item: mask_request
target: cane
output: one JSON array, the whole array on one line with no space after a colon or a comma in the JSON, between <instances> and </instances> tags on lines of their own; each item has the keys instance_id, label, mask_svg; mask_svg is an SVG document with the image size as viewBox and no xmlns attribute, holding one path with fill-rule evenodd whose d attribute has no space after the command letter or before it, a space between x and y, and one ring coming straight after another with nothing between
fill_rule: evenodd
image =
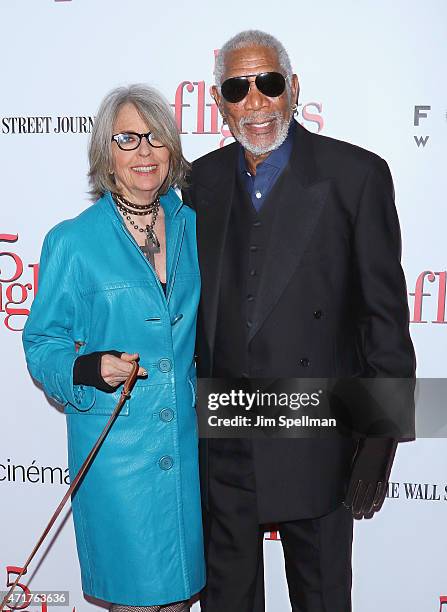
<instances>
[{"instance_id":1,"label":"cane","mask_svg":"<svg viewBox=\"0 0 447 612\"><path fill-rule=\"evenodd\" d=\"M135 383L139 367L136 362L132 362L132 370L124 383L122 391L119 400L98 439L92 448L64 496L55 511L24 565L22 569L2 601L0 607L0 612L2 612L7 602L21 578L27 571L29 565L45 539L66 503L77 487L80 481L90 467L97 452L108 433L126 400L130 397L130 393Z\"/></svg>"}]
</instances>

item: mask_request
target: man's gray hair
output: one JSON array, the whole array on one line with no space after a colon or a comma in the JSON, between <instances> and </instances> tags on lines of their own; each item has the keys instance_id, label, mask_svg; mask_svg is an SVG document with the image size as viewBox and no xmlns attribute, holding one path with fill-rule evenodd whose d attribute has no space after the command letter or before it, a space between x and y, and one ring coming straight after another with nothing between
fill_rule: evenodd
<instances>
[{"instance_id":1,"label":"man's gray hair","mask_svg":"<svg viewBox=\"0 0 447 612\"><path fill-rule=\"evenodd\" d=\"M292 74L292 68L289 56L286 50L280 41L273 36L260 30L246 30L237 34L227 41L220 49L216 58L214 72L215 80L215 84L220 88L224 79L226 57L229 52L253 46L259 46L271 48L275 50L277 54L279 63L285 77L290 77Z\"/></svg>"},{"instance_id":2,"label":"man's gray hair","mask_svg":"<svg viewBox=\"0 0 447 612\"><path fill-rule=\"evenodd\" d=\"M90 193L93 199L98 199L107 191L116 191L116 185L113 174L112 145L113 128L117 115L124 104L133 104L141 117L148 124L148 129L155 134L156 138L162 142L170 152L170 164L168 174L163 186L161 193L166 193L170 187L176 186L181 187L185 185L185 178L189 166L182 154L181 141L173 113L167 100L154 88L146 85L134 84L127 87L118 87L109 92L103 100L96 116L89 145L89 171Z\"/></svg>"}]
</instances>

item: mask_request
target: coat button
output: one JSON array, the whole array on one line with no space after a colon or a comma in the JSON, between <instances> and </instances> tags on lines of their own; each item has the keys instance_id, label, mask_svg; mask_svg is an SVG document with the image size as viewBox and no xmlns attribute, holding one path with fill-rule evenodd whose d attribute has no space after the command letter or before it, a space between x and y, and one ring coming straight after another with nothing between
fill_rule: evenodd
<instances>
[{"instance_id":1,"label":"coat button","mask_svg":"<svg viewBox=\"0 0 447 612\"><path fill-rule=\"evenodd\" d=\"M320 319L322 317L323 313L321 310L315 310L313 313L314 318L316 319Z\"/></svg>"},{"instance_id":2,"label":"coat button","mask_svg":"<svg viewBox=\"0 0 447 612\"><path fill-rule=\"evenodd\" d=\"M257 220L254 222L253 223L253 227L258 228L262 225L261 221Z\"/></svg>"},{"instance_id":3,"label":"coat button","mask_svg":"<svg viewBox=\"0 0 447 612\"><path fill-rule=\"evenodd\" d=\"M173 327L179 321L183 318L183 314L181 313L180 313L173 317L171 324Z\"/></svg>"},{"instance_id":4,"label":"coat button","mask_svg":"<svg viewBox=\"0 0 447 612\"><path fill-rule=\"evenodd\" d=\"M300 365L303 367L309 367L310 365L310 360L307 358L305 357L300 359Z\"/></svg>"},{"instance_id":5,"label":"coat button","mask_svg":"<svg viewBox=\"0 0 447 612\"><path fill-rule=\"evenodd\" d=\"M257 252L258 250L258 246L254 245L251 245L249 248L250 251L253 252Z\"/></svg>"},{"instance_id":6,"label":"coat button","mask_svg":"<svg viewBox=\"0 0 447 612\"><path fill-rule=\"evenodd\" d=\"M159 370L164 373L169 372L172 368L172 363L169 359L165 358L163 358L159 360L158 365Z\"/></svg>"},{"instance_id":7,"label":"coat button","mask_svg":"<svg viewBox=\"0 0 447 612\"><path fill-rule=\"evenodd\" d=\"M255 269L251 269L249 272L249 275L253 277L256 276L257 272Z\"/></svg>"},{"instance_id":8,"label":"coat button","mask_svg":"<svg viewBox=\"0 0 447 612\"><path fill-rule=\"evenodd\" d=\"M164 456L162 457L161 457L158 463L159 463L160 470L161 469L165 471L170 470L173 466L173 462L174 464L173 458L169 456Z\"/></svg>"},{"instance_id":9,"label":"coat button","mask_svg":"<svg viewBox=\"0 0 447 612\"><path fill-rule=\"evenodd\" d=\"M174 411L170 408L165 408L160 411L159 416L160 414L160 419L165 422L169 422L173 420L174 416Z\"/></svg>"},{"instance_id":10,"label":"coat button","mask_svg":"<svg viewBox=\"0 0 447 612\"><path fill-rule=\"evenodd\" d=\"M254 301L254 299L255 299L253 295L249 294L248 296L247 294L247 301L250 302Z\"/></svg>"}]
</instances>

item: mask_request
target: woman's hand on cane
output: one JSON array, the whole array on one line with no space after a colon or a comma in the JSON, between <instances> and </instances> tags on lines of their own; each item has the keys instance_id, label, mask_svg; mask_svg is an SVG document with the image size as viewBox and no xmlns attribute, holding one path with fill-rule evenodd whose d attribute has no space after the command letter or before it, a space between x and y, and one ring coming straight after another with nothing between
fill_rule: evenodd
<instances>
[{"instance_id":1,"label":"woman's hand on cane","mask_svg":"<svg viewBox=\"0 0 447 612\"><path fill-rule=\"evenodd\" d=\"M101 355L101 375L105 382L112 387L117 387L123 383L127 378L132 370L132 366L131 362L139 360L139 354L137 353L132 354L126 353L122 353L120 358L109 353ZM138 372L138 376L147 377L147 372L144 368L140 366Z\"/></svg>"}]
</instances>

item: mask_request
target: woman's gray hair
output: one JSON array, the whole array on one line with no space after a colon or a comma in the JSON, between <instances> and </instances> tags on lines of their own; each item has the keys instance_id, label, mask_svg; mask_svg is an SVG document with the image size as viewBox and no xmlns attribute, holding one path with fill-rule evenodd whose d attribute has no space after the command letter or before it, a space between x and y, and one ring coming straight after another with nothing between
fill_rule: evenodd
<instances>
[{"instance_id":1,"label":"woman's gray hair","mask_svg":"<svg viewBox=\"0 0 447 612\"><path fill-rule=\"evenodd\" d=\"M253 46L260 46L274 49L277 53L279 64L283 72L285 77L291 77L292 73L292 68L289 56L282 43L273 36L260 30L246 30L237 34L227 41L220 49L216 58L214 72L215 80L215 84L220 88L224 79L226 57L229 52Z\"/></svg>"},{"instance_id":2,"label":"woman's gray hair","mask_svg":"<svg viewBox=\"0 0 447 612\"><path fill-rule=\"evenodd\" d=\"M180 138L174 115L167 100L154 88L146 85L134 84L127 87L118 87L109 92L103 100L96 116L90 140L88 153L89 159L89 171L90 193L93 199L98 199L107 191L116 191L116 185L113 174L112 145L113 127L117 116L122 106L126 104L133 104L143 120L147 123L148 127L166 147L170 153L170 164L168 174L162 188L161 194L167 192L169 188L174 186L181 187L185 185L185 178L190 166L183 156Z\"/></svg>"}]
</instances>

